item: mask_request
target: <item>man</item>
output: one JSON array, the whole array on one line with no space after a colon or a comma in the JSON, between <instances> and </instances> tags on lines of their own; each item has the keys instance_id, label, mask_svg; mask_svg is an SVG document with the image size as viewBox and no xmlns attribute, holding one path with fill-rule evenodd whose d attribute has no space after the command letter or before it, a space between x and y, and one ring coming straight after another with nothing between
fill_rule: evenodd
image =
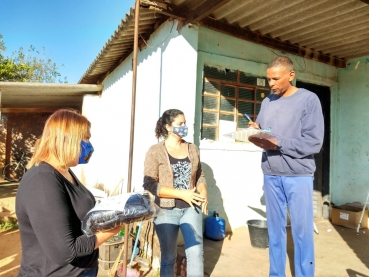
<instances>
[{"instance_id":1,"label":"man","mask_svg":"<svg viewBox=\"0 0 369 277\"><path fill-rule=\"evenodd\" d=\"M264 129L271 128L271 132L277 135L275 140L259 139L255 137L248 138L252 143L264 149L262 156L262 168L264 176L264 189L266 204L267 222L269 241L270 277L285 276L286 250L286 209L289 208L294 246L295 277L313 277L315 268L314 251L314 223L312 194L313 190L313 178L316 167L313 154L318 153L322 146L324 134L324 122L320 102L316 94L304 89L293 86L292 81L295 76L292 61L287 57L278 57L268 64L267 73L267 79L273 93L263 100L256 122L249 121L249 127Z\"/></svg>"}]
</instances>

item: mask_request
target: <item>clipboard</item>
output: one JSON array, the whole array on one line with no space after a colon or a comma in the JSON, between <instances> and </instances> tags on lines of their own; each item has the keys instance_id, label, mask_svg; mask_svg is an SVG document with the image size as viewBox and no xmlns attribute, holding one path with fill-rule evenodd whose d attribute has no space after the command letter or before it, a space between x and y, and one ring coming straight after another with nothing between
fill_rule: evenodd
<instances>
[{"instance_id":1,"label":"clipboard","mask_svg":"<svg viewBox=\"0 0 369 277\"><path fill-rule=\"evenodd\" d=\"M238 141L249 142L249 137L254 136L261 139L270 139L274 140L278 138L279 136L275 134L268 130L259 129L251 128L247 128L245 129L229 133L224 135L225 136L234 139Z\"/></svg>"}]
</instances>

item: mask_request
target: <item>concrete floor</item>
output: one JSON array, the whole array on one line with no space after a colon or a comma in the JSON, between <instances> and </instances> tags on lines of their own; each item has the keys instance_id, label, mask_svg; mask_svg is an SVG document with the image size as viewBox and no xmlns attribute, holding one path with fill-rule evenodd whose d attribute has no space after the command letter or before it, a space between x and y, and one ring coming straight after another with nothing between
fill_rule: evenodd
<instances>
[{"instance_id":1,"label":"concrete floor","mask_svg":"<svg viewBox=\"0 0 369 277\"><path fill-rule=\"evenodd\" d=\"M369 229L361 229L359 236L355 230L333 225L327 220L315 219L319 234L314 234L315 238L316 277L339 277L343 276L358 277L369 277ZM269 265L268 248L264 249L252 248L247 226L234 230L233 235L228 237L222 242L216 242L205 240L205 270L211 277L223 277L227 276L231 277L253 277L268 276L269 270ZM289 227L288 229L288 243L286 273L287 277L294 276L293 259L293 242Z\"/></svg>"},{"instance_id":2,"label":"concrete floor","mask_svg":"<svg viewBox=\"0 0 369 277\"><path fill-rule=\"evenodd\" d=\"M315 240L316 273L314 277L339 277L343 276L356 277L369 277L369 230L365 228L357 235L356 230L334 225L332 225L330 221L322 219L316 219L315 222L320 234L314 234ZM264 249L253 248L251 245L248 228L245 223L245 226L234 230L233 234L228 236L222 241L213 241L205 239L204 244L205 274L209 276L214 277L255 277L268 276L269 263L268 252L268 248ZM7 233L0 233L0 276L8 277L17 276L19 265L21 258L21 248L19 236L19 230ZM17 185L0 181L0 205L4 206L11 210L14 205L14 201ZM292 238L288 227L288 245L286 271L286 277L294 276L293 271L293 249ZM156 276L155 272L145 271L141 276Z\"/></svg>"}]
</instances>

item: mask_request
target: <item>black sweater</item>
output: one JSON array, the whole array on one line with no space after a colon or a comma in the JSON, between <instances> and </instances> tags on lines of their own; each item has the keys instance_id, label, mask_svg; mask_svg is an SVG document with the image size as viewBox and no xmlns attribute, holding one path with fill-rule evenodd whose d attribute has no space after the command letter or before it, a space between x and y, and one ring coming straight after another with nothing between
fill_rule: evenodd
<instances>
[{"instance_id":1,"label":"black sweater","mask_svg":"<svg viewBox=\"0 0 369 277\"><path fill-rule=\"evenodd\" d=\"M16 211L20 232L22 248L22 258L19 276L35 277L52 276L78 276L87 269L98 267L98 249L94 251L96 240L95 236L88 237L81 231L81 221L88 211L94 207L95 201L93 196L78 180L70 170L78 185L74 185L67 181L60 173L47 163L43 163L38 166L32 167L24 176L19 185L16 197Z\"/></svg>"}]
</instances>

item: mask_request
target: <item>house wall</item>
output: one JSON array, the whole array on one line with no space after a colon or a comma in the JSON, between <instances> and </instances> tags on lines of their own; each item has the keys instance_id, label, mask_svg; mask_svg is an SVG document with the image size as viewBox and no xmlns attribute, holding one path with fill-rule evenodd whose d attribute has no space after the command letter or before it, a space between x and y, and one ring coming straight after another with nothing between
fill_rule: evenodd
<instances>
[{"instance_id":1,"label":"house wall","mask_svg":"<svg viewBox=\"0 0 369 277\"><path fill-rule=\"evenodd\" d=\"M369 157L369 141L368 143L369 129L366 121L369 116L368 104L369 102L369 81L368 77L369 69L369 56L348 61L348 67L344 69L339 69L338 72L339 83L336 98L336 120L332 122L332 145L334 145L331 172L331 193L332 201L338 205L356 201L360 202L364 202L369 191L369 179L368 175Z\"/></svg>"},{"instance_id":2,"label":"house wall","mask_svg":"<svg viewBox=\"0 0 369 277\"><path fill-rule=\"evenodd\" d=\"M143 168L145 155L149 147L158 142L154 132L157 120L166 109L175 108L182 110L185 114L188 126L194 126L194 104L196 93L197 33L197 29L186 27L181 30L181 35L177 30L177 20L165 22L151 37L146 48L138 53L138 59L135 116L132 180L131 184L132 190L142 190ZM103 89L101 97L97 96L85 96L83 104L83 114L87 116L92 123L91 131L92 135L91 140L95 151L88 165L80 165L75 170L85 185L98 187L106 186L108 192L123 180L124 186L123 191L127 191L126 187L128 176L131 120L132 86L132 54L103 81ZM192 128L190 128L189 141L192 141L193 135Z\"/></svg>"},{"instance_id":3,"label":"house wall","mask_svg":"<svg viewBox=\"0 0 369 277\"><path fill-rule=\"evenodd\" d=\"M297 80L330 87L332 96L337 94L337 71L335 67L281 52L204 28L199 28L199 38L197 72L197 96L196 103L195 142L200 145L201 157L204 166L208 184L209 204L209 212L216 210L227 222L227 231L244 226L249 219L260 219L265 218L265 206L262 186L263 176L260 168L261 154L260 149L249 143L215 142L200 139L203 77L202 73L204 65L242 71L258 76L265 76L267 64L277 55L287 55L293 60L296 73ZM332 103L332 111L336 111L336 99ZM335 121L335 112L330 117Z\"/></svg>"}]
</instances>

